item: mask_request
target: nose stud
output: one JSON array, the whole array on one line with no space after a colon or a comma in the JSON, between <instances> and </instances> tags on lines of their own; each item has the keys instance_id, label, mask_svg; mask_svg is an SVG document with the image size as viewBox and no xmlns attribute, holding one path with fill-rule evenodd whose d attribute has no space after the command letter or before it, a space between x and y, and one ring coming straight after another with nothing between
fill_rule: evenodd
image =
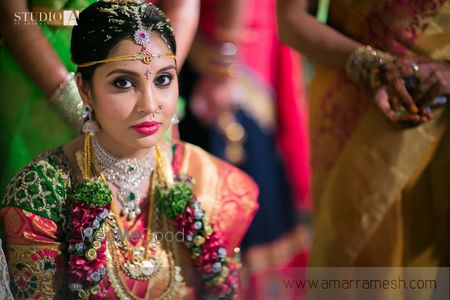
<instances>
[{"instance_id":1,"label":"nose stud","mask_svg":"<svg viewBox=\"0 0 450 300\"><path fill-rule=\"evenodd\" d=\"M159 114L165 111L165 108L164 110L163 105L159 105L157 110L155 110L152 114L152 115L154 118L156 114Z\"/></svg>"}]
</instances>

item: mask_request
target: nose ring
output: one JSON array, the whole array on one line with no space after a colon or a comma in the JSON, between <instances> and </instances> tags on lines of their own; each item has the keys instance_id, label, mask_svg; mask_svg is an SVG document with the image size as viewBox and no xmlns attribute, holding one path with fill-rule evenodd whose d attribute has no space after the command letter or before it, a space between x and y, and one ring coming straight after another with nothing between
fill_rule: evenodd
<instances>
[{"instance_id":1,"label":"nose ring","mask_svg":"<svg viewBox=\"0 0 450 300\"><path fill-rule=\"evenodd\" d=\"M154 118L156 114L159 114L165 111L165 108L164 110L163 105L159 105L158 107L159 108L155 110L152 114L152 115Z\"/></svg>"}]
</instances>

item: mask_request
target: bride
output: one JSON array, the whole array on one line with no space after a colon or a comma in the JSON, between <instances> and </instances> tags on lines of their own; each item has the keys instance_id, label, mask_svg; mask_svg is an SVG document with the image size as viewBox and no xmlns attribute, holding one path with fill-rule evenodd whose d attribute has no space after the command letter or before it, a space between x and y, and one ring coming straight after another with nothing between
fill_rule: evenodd
<instances>
[{"instance_id":1,"label":"bride","mask_svg":"<svg viewBox=\"0 0 450 300\"><path fill-rule=\"evenodd\" d=\"M249 177L237 169L213 157L197 147L181 142L170 143L163 140L163 135L176 120L175 111L178 94L175 41L172 28L165 16L153 5L132 1L104 1L94 3L81 12L72 34L71 49L72 60L78 65L78 73L61 84L60 102L62 106L71 89L78 89L86 108L82 135L61 147L47 151L32 161L11 180L0 208L13 296L20 299L73 297L84 299L195 299L199 298L234 299L239 297L238 267L239 244L256 210L257 187Z\"/></svg>"}]
</instances>

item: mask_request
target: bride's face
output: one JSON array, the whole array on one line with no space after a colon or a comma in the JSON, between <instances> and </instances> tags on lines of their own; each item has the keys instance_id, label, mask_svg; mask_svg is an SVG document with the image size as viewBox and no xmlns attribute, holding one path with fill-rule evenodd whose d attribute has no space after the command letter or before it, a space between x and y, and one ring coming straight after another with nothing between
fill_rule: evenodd
<instances>
[{"instance_id":1,"label":"bride's face","mask_svg":"<svg viewBox=\"0 0 450 300\"><path fill-rule=\"evenodd\" d=\"M171 124L171 120L174 114L178 97L178 80L175 59L167 57L153 58L150 64L145 64L141 61L121 61L106 63L100 66L95 70L89 90L84 93L83 99L90 104L95 113L95 117L102 129L97 135L101 143L112 153L122 156L134 155L153 146L160 141L164 133ZM137 45L130 39L125 39L118 43L109 56L134 55L142 49ZM152 54L163 54L172 53L164 42L157 34L153 33L151 37L151 41L147 48Z\"/></svg>"}]
</instances>

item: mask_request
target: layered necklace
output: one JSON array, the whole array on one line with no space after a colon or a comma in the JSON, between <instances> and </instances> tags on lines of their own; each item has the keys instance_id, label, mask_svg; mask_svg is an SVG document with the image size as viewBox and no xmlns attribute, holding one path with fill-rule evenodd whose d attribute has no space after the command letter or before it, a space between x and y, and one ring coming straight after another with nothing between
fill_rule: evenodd
<instances>
[{"instance_id":1,"label":"layered necklace","mask_svg":"<svg viewBox=\"0 0 450 300\"><path fill-rule=\"evenodd\" d=\"M121 213L130 220L134 220L137 216L141 214L140 201L142 197L142 194L139 188L141 182L149 177L153 170L153 151L149 151L148 154L141 158L129 159L124 159L110 153L99 143L98 139L94 135L93 139L92 148L100 168L108 181L115 185L118 189L117 198L122 206Z\"/></svg>"},{"instance_id":2,"label":"layered necklace","mask_svg":"<svg viewBox=\"0 0 450 300\"><path fill-rule=\"evenodd\" d=\"M145 241L150 242L141 247L138 242L135 246L122 239L124 232L112 201L112 195L106 178L95 156L99 157L91 146L96 143L94 137L86 133L83 154L76 157L84 179L68 197L71 217L68 226L69 233L68 286L73 295L82 299L106 293L108 286L102 281L106 275L118 299L135 299L121 279L122 273L132 280L147 281L149 287L158 282L157 278L168 278L169 281L159 299L167 299L183 291L184 283L180 268L176 265L177 257L177 245L172 241L163 245L151 242L149 230ZM154 148L155 169L150 182L149 202L150 206L147 223L148 228L161 229L163 234L169 231L168 225L174 226L170 230L187 234L185 244L191 250L194 266L198 268L204 283L204 296L208 299L233 299L237 292L239 262L228 255L222 239L222 233L214 230L193 192L191 184L187 181L171 180L168 163L157 144ZM109 231L115 235L112 240L106 238ZM152 212L163 218L154 217Z\"/></svg>"},{"instance_id":3,"label":"layered necklace","mask_svg":"<svg viewBox=\"0 0 450 300\"><path fill-rule=\"evenodd\" d=\"M120 223L116 218L114 212L108 216L108 223L115 236L115 241L111 243L107 242L106 253L106 270L108 275L108 279L118 299L137 299L122 282L119 273L124 272L128 278L141 281L148 281L150 286L154 284L151 280L157 280L157 277L162 278L167 276L169 280L165 289L157 299L170 299L176 294L182 290L183 282L183 278L180 267L176 265L177 256L177 248L173 240L169 243L171 246L164 250L161 245L150 246L150 252L147 248L149 243L144 247L133 247L126 241L117 238L117 231L120 230ZM159 229L164 232L168 231L167 220L163 220L162 225ZM121 257L126 258L125 264L121 264Z\"/></svg>"}]
</instances>

